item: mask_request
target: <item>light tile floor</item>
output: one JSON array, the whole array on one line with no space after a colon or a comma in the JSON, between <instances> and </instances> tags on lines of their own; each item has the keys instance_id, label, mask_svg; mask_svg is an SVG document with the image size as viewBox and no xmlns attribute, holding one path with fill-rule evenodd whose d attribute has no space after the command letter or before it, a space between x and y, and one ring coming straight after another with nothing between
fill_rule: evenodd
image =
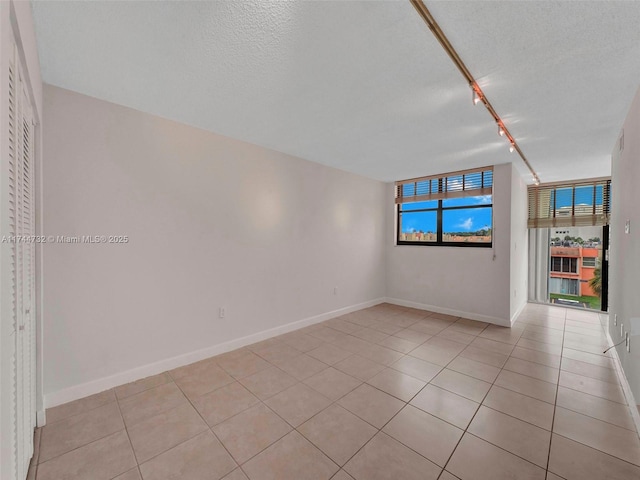
<instances>
[{"instance_id":1,"label":"light tile floor","mask_svg":"<svg viewBox=\"0 0 640 480\"><path fill-rule=\"evenodd\" d=\"M610 355L601 354L608 344L597 313L529 304L512 329L434 313L384 304L335 319L48 410L46 427L36 430L36 448L29 479L46 480L162 480L166 479L213 480L393 479L398 480L605 479L640 479L640 442Z\"/></svg>"}]
</instances>

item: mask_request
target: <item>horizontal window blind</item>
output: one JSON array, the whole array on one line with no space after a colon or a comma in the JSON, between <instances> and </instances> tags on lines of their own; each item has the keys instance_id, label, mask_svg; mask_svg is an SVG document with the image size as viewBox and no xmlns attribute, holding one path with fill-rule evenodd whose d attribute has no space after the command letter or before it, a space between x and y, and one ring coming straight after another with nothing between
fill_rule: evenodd
<instances>
[{"instance_id":1,"label":"horizontal window blind","mask_svg":"<svg viewBox=\"0 0 640 480\"><path fill-rule=\"evenodd\" d=\"M609 224L610 210L610 196L611 182L609 177L568 182L561 182L528 186L528 228L537 228L566 227L575 226L601 226Z\"/></svg>"},{"instance_id":2,"label":"horizontal window blind","mask_svg":"<svg viewBox=\"0 0 640 480\"><path fill-rule=\"evenodd\" d=\"M493 167L485 167L476 169L455 172L441 175L422 177L395 182L396 189L395 200L396 204L473 196L491 195L493 183Z\"/></svg>"}]
</instances>

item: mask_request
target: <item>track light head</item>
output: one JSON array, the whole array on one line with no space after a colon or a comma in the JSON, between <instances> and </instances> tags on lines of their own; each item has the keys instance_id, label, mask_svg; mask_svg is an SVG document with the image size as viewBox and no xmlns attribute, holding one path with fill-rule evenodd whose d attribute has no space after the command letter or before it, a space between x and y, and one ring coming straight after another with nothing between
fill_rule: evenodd
<instances>
[{"instance_id":1,"label":"track light head","mask_svg":"<svg viewBox=\"0 0 640 480\"><path fill-rule=\"evenodd\" d=\"M510 153L513 153L515 150L515 144L513 143L511 143L509 149Z\"/></svg>"},{"instance_id":2,"label":"track light head","mask_svg":"<svg viewBox=\"0 0 640 480\"><path fill-rule=\"evenodd\" d=\"M503 126L500 124L498 124L499 130L498 128L498 132L499 136L503 136L505 135L505 131Z\"/></svg>"},{"instance_id":3,"label":"track light head","mask_svg":"<svg viewBox=\"0 0 640 480\"><path fill-rule=\"evenodd\" d=\"M472 90L472 100L474 105L476 105L481 102L482 98L482 93L479 87L475 83L471 83L470 86Z\"/></svg>"}]
</instances>

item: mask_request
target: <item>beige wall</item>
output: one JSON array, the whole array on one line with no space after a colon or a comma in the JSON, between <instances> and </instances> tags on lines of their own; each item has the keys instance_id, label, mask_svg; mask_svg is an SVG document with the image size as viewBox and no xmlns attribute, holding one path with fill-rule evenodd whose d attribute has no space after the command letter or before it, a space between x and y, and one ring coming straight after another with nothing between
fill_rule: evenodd
<instances>
[{"instance_id":1,"label":"beige wall","mask_svg":"<svg viewBox=\"0 0 640 480\"><path fill-rule=\"evenodd\" d=\"M44 86L45 107L44 230L47 235L128 235L127 244L45 244L46 283L44 288L45 328L45 391L49 406L195 359L193 352L208 356L231 342L294 322L384 298L385 184L51 86ZM218 318L219 307L226 307L226 319Z\"/></svg>"},{"instance_id":2,"label":"beige wall","mask_svg":"<svg viewBox=\"0 0 640 480\"><path fill-rule=\"evenodd\" d=\"M526 267L522 269L522 263L526 263L526 225L521 217L526 206L526 195L521 192L525 187L518 173L510 163L494 166L493 219L493 248L474 248L396 245L394 229L390 227L385 233L387 273L387 296L398 303L503 325L510 325L512 314L524 304L526 297L526 288L518 286L526 283ZM387 186L386 219L391 226L395 220L394 190L392 185ZM518 244L517 249L512 247L512 237ZM511 267L512 256L518 267ZM514 289L519 291L512 299Z\"/></svg>"},{"instance_id":3,"label":"beige wall","mask_svg":"<svg viewBox=\"0 0 640 480\"><path fill-rule=\"evenodd\" d=\"M630 331L631 319L635 319L637 329L640 329L640 296L638 290L640 282L640 190L637 183L640 176L640 90L638 90L623 126L624 138L624 148L620 151L620 141L616 142L612 155L612 217L610 229L610 278L609 282L610 300L610 308L609 331L613 341L617 344L621 339L620 324L624 324L624 331ZM631 338L631 352L627 352L624 343L616 348L624 371L633 393L636 403L640 402L640 332ZM630 232L625 234L625 223L630 220ZM613 315L617 315L618 326L614 325Z\"/></svg>"}]
</instances>

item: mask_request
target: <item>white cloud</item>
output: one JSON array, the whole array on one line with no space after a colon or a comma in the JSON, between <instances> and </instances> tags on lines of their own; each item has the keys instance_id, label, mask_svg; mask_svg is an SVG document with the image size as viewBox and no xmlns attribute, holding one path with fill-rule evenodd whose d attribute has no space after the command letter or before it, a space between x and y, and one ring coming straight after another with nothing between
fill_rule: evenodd
<instances>
[{"instance_id":1,"label":"white cloud","mask_svg":"<svg viewBox=\"0 0 640 480\"><path fill-rule=\"evenodd\" d=\"M492 201L492 196L490 195L485 195L483 196L479 196L477 197L479 205L480 204L490 204Z\"/></svg>"},{"instance_id":2,"label":"white cloud","mask_svg":"<svg viewBox=\"0 0 640 480\"><path fill-rule=\"evenodd\" d=\"M473 222L472 218L468 218L462 222L457 226L463 229L468 231L471 230L472 226L473 226Z\"/></svg>"}]
</instances>

